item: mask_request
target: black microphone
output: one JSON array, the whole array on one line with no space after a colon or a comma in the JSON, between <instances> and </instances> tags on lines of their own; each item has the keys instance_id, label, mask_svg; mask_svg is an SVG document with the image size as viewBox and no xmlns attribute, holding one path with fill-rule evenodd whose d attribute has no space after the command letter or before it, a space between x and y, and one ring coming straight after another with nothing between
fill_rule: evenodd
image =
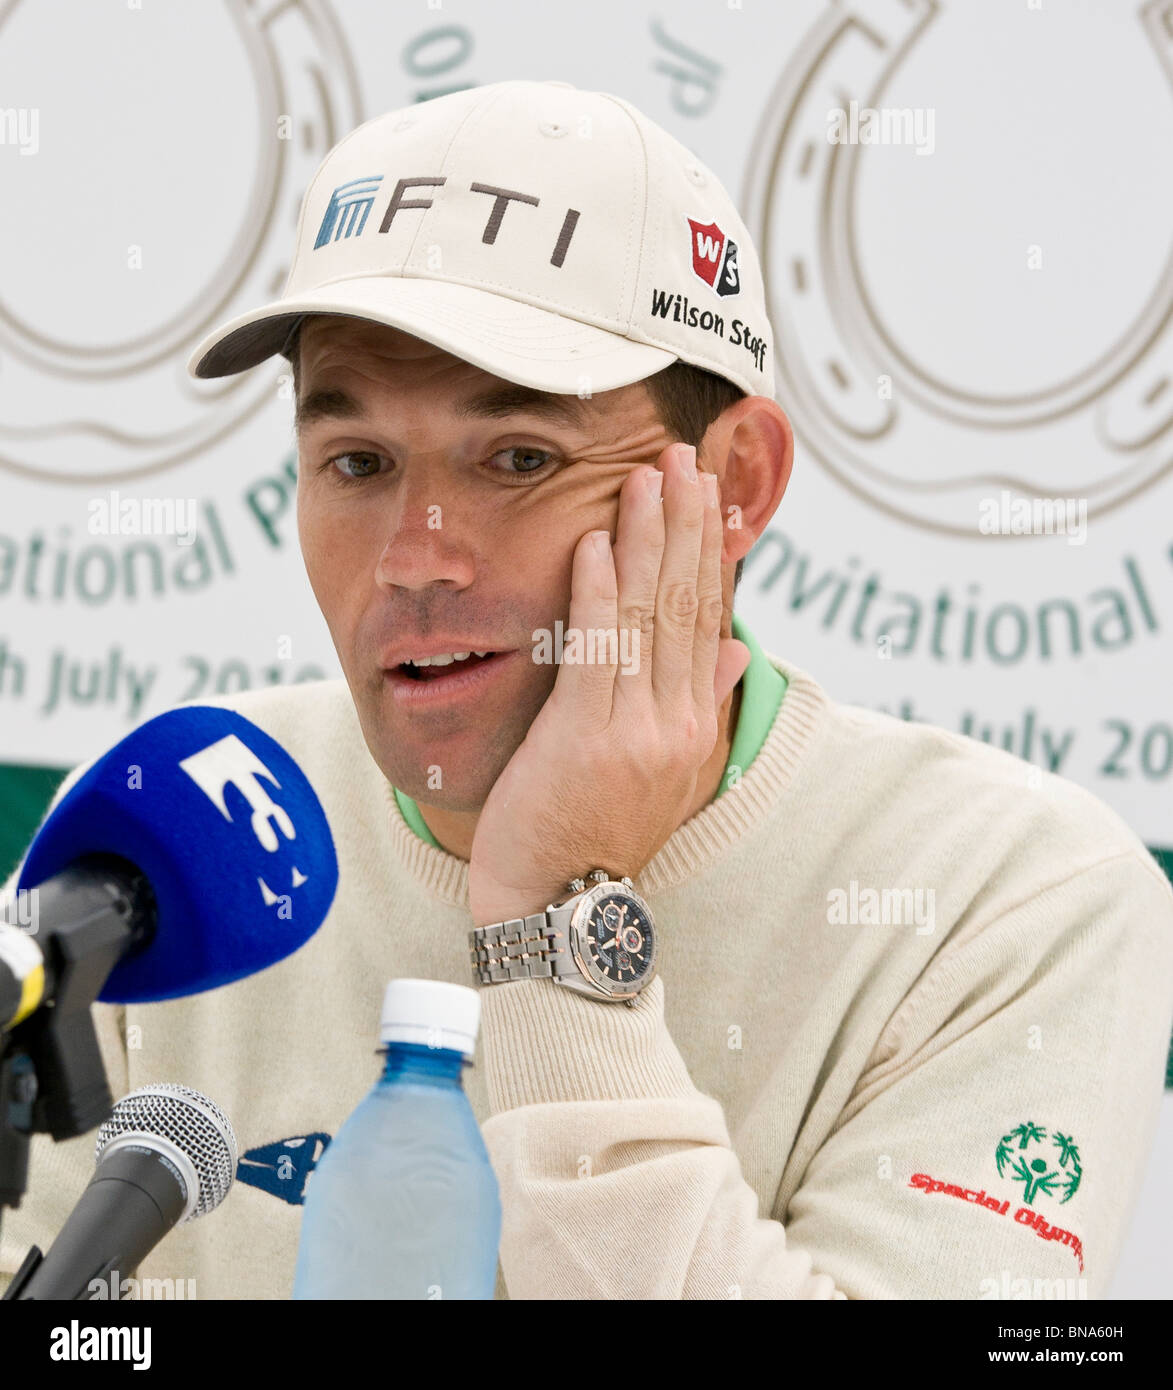
<instances>
[{"instance_id":1,"label":"black microphone","mask_svg":"<svg viewBox=\"0 0 1173 1390\"><path fill-rule=\"evenodd\" d=\"M238 1145L226 1114L202 1093L180 1085L162 1084L139 1088L119 1101L98 1132L95 1174L45 1256L34 1246L4 1296L5 1300L86 1300L97 1295L94 1284L110 1285L112 1272L131 1273L174 1226L208 1213L220 1204L235 1178Z\"/></svg>"}]
</instances>

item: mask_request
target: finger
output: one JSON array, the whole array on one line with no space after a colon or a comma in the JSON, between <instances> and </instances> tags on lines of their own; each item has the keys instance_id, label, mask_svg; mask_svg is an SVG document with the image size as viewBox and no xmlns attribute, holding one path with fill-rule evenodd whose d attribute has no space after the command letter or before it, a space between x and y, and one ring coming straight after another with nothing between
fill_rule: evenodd
<instances>
[{"instance_id":1,"label":"finger","mask_svg":"<svg viewBox=\"0 0 1173 1390\"><path fill-rule=\"evenodd\" d=\"M650 697L652 689L652 653L654 645L654 615L665 530L661 490L665 476L657 468L633 468L620 491L618 527L614 555L618 587L618 613L621 665L615 688L613 706Z\"/></svg>"},{"instance_id":2,"label":"finger","mask_svg":"<svg viewBox=\"0 0 1173 1390\"><path fill-rule=\"evenodd\" d=\"M697 585L704 519L703 499L695 465L695 448L677 443L664 452L670 461L665 469L664 495L665 543L657 590L652 666L653 690L656 700L680 718L693 711L692 684L693 648L697 614Z\"/></svg>"},{"instance_id":3,"label":"finger","mask_svg":"<svg viewBox=\"0 0 1173 1390\"><path fill-rule=\"evenodd\" d=\"M615 677L618 664L617 619L617 584L609 532L596 530L581 537L573 556L569 624L564 633L563 650L553 695L570 703L573 721L593 729L604 728L610 719Z\"/></svg>"},{"instance_id":4,"label":"finger","mask_svg":"<svg viewBox=\"0 0 1173 1390\"><path fill-rule=\"evenodd\" d=\"M723 535L716 475L707 472L701 474L700 481L704 504L703 527L697 584L697 611L693 650L693 696L697 717L702 727L715 726L719 704L715 704L714 676L716 671L724 608L722 590L721 557Z\"/></svg>"},{"instance_id":5,"label":"finger","mask_svg":"<svg viewBox=\"0 0 1173 1390\"><path fill-rule=\"evenodd\" d=\"M713 684L715 709L719 711L747 670L751 659L750 651L747 645L738 639L721 639L717 660Z\"/></svg>"}]
</instances>

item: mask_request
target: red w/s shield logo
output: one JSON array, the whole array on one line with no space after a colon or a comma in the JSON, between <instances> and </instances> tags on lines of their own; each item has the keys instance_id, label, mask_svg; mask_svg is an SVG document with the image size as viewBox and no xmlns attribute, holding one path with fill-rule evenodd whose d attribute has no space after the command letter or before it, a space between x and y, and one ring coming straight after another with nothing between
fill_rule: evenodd
<instances>
[{"instance_id":1,"label":"red w/s shield logo","mask_svg":"<svg viewBox=\"0 0 1173 1390\"><path fill-rule=\"evenodd\" d=\"M701 224L688 218L692 248L692 267L695 274L721 296L736 294L740 289L737 262L737 247L715 223Z\"/></svg>"}]
</instances>

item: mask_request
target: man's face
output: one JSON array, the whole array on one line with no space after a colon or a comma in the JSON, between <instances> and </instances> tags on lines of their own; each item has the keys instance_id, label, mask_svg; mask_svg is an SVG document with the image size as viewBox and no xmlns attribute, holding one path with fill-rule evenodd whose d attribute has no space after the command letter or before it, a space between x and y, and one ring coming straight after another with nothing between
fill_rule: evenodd
<instances>
[{"instance_id":1,"label":"man's face","mask_svg":"<svg viewBox=\"0 0 1173 1390\"><path fill-rule=\"evenodd\" d=\"M561 419L519 399L531 393L409 335L356 319L318 316L304 322L300 337L298 526L309 579L330 631L372 756L391 783L426 804L462 812L477 812L553 688L558 667L533 662L534 631L568 624L573 548L592 529L616 530L619 488L634 466L655 463L672 438L659 421L644 386L639 383L583 400L572 394L555 399L581 419ZM513 653L488 664L466 693L420 697L420 684L385 669L394 649L431 651L439 640L443 649ZM496 405L482 398L508 392Z\"/></svg>"}]
</instances>

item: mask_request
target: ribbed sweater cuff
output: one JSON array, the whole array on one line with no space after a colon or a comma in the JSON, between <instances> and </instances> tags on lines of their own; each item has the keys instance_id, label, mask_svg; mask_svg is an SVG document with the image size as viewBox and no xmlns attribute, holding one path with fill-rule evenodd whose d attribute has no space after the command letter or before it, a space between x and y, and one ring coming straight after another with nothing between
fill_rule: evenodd
<instances>
[{"instance_id":1,"label":"ribbed sweater cuff","mask_svg":"<svg viewBox=\"0 0 1173 1390\"><path fill-rule=\"evenodd\" d=\"M552 1102L691 1097L700 1096L667 1029L663 1012L664 986L658 975L631 1006L592 1001L543 978L481 987L483 1063L492 1115L526 1105Z\"/></svg>"}]
</instances>

